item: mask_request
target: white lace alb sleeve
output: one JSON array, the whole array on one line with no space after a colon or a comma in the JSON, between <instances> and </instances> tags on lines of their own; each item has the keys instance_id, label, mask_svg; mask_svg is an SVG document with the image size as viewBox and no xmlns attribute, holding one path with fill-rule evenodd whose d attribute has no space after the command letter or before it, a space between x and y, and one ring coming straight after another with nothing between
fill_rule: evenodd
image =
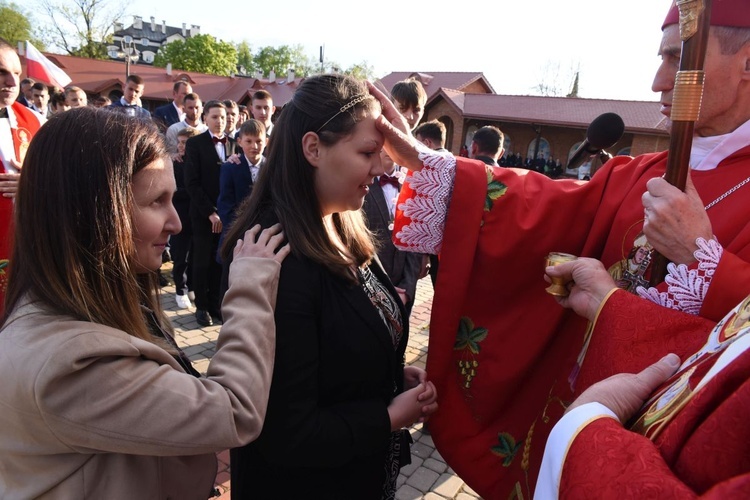
<instances>
[{"instance_id":1,"label":"white lace alb sleeve","mask_svg":"<svg viewBox=\"0 0 750 500\"><path fill-rule=\"evenodd\" d=\"M415 252L431 254L438 254L441 249L447 214L456 175L456 158L449 152L440 152L432 150L420 144L418 148L420 160L423 164L423 168L405 180L414 192L413 196L407 199L398 207L410 221L396 234L397 244L400 248Z\"/></svg>"},{"instance_id":2,"label":"white lace alb sleeve","mask_svg":"<svg viewBox=\"0 0 750 500\"><path fill-rule=\"evenodd\" d=\"M690 269L684 264L676 265L672 263L667 265L668 273L664 281L668 285L667 292L660 292L654 288L646 289L640 286L637 290L638 295L662 306L694 315L698 315L709 288L710 284L723 252L723 248L715 238L708 241L700 237L695 240L698 247L694 255L699 264L696 269Z\"/></svg>"}]
</instances>

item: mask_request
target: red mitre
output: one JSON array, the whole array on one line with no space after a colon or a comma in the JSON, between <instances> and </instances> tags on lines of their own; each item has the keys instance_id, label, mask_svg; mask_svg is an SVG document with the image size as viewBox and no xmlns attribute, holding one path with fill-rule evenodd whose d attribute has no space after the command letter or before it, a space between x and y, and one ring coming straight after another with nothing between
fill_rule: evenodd
<instances>
[{"instance_id":1,"label":"red mitre","mask_svg":"<svg viewBox=\"0 0 750 500\"><path fill-rule=\"evenodd\" d=\"M750 28L750 7L747 0L713 0L712 5L710 22L711 26L719 26L745 28ZM663 24L662 29L669 25L679 23L679 11L674 1L669 11Z\"/></svg>"}]
</instances>

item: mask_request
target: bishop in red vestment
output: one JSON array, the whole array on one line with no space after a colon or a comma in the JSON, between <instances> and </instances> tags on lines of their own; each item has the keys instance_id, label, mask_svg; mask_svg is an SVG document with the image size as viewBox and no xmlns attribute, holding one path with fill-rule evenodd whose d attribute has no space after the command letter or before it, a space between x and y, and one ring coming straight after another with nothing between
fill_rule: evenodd
<instances>
[{"instance_id":1,"label":"bishop in red vestment","mask_svg":"<svg viewBox=\"0 0 750 500\"><path fill-rule=\"evenodd\" d=\"M431 419L430 428L438 450L458 474L484 498L531 498L547 435L574 397L578 363L589 361L582 356L587 321L559 307L546 292L542 277L546 254L553 251L597 258L610 268L627 259L645 233L654 248L674 260L678 249L696 249L695 238L714 236L724 251L708 287L701 288L699 316L717 321L750 291L750 143L750 74L738 72L730 76L720 70L730 63L736 68L745 67L744 57L750 60L750 43L735 54L724 55L713 32L709 46L703 112L696 126L697 135L720 136L706 156L693 153L691 178L696 191L682 194L659 179L665 171L666 153L614 158L588 182L554 181L533 172L493 168L452 155L421 151L418 159L382 124L390 156L416 171L402 190L394 233L399 246L430 254L440 249L441 269L433 304L427 372L438 388L440 409ZM676 67L673 60L680 47L675 25L668 16L661 49L663 61L653 87L662 93L664 113L668 116ZM714 25L750 27L750 12L740 0L717 0L713 7L732 11L731 15L713 15ZM685 213L701 221L696 227L684 222ZM653 217L644 228L644 202ZM649 269L628 278L647 281ZM727 94L736 99L735 105L726 107ZM738 88L735 93L722 92L722 88ZM384 116L391 115L386 103Z\"/></svg>"}]
</instances>

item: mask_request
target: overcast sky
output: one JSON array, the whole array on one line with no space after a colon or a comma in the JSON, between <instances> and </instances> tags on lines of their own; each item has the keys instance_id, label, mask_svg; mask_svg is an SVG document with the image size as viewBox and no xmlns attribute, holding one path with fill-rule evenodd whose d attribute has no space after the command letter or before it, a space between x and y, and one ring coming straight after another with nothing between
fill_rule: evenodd
<instances>
[{"instance_id":1,"label":"overcast sky","mask_svg":"<svg viewBox=\"0 0 750 500\"><path fill-rule=\"evenodd\" d=\"M631 0L625 3L602 0L474 0L462 2L391 0L376 2L356 2L341 0L287 0L279 2L221 2L221 8L210 10L211 3L204 0L135 0L129 3L128 15L141 15L146 23L153 15L157 22L180 27L183 23L201 25L201 32L232 42L247 40L254 51L261 46L302 45L307 55L317 59L320 45L325 45L326 58L345 68L364 61L373 67L378 78L392 71L459 71L482 72L498 94L533 94L540 83L558 87L564 95L570 90L575 70L580 69L579 97L638 100L658 100L649 88L660 59L656 56L661 35L660 28L670 4L670 0ZM133 17L127 17L124 25L130 25Z\"/></svg>"}]
</instances>

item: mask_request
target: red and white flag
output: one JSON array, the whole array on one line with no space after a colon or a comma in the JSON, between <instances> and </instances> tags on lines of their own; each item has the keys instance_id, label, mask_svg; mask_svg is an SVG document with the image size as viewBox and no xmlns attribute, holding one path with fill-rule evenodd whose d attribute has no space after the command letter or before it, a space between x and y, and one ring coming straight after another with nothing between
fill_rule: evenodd
<instances>
[{"instance_id":1,"label":"red and white flag","mask_svg":"<svg viewBox=\"0 0 750 500\"><path fill-rule=\"evenodd\" d=\"M28 40L26 44L27 76L51 84L60 88L64 88L73 81L64 71L53 63L34 47Z\"/></svg>"}]
</instances>

